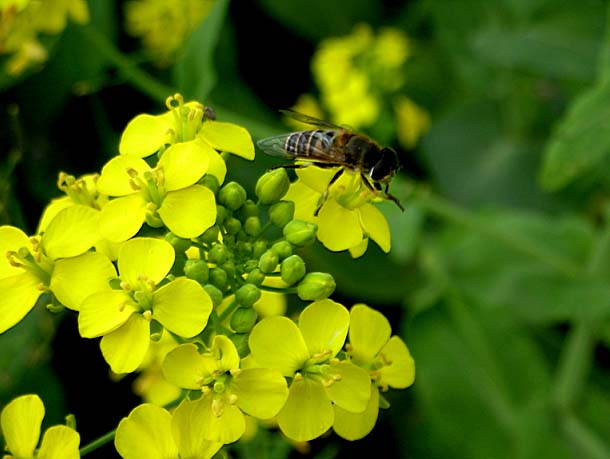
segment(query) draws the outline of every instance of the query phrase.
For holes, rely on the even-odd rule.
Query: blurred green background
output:
[[[389,89],[378,83],[374,65],[368,67],[369,86],[378,106],[377,119],[359,129],[397,149],[403,168],[391,187],[407,209],[403,214],[391,203],[379,204],[390,222],[393,248],[388,256],[372,245],[359,260],[318,246],[304,254],[311,269],[332,272],[338,284],[334,298],[349,306],[362,301],[385,313],[409,347],[416,361],[416,382],[410,389],[386,393],[392,408],[381,412],[377,427],[366,439],[351,443],[332,435],[313,442],[309,454],[276,446],[256,451],[232,450],[234,457],[351,457],[359,453],[405,458],[523,459],[610,458],[610,12],[608,2],[595,0],[343,0],[216,0],[183,35],[161,21],[161,42],[179,41],[175,50],[161,59],[127,26],[126,1],[90,0],[88,24],[69,22],[63,31],[38,37],[49,58],[12,76],[6,70],[11,55],[4,54],[0,79],[0,224],[13,224],[33,234],[42,209],[58,193],[55,184],[59,170],[76,175],[97,171],[116,153],[121,130],[136,113],[161,113],[165,97],[176,91],[213,107],[220,119],[247,126],[255,140],[289,130],[276,110],[293,107],[304,93],[323,101],[326,96],[312,70],[312,58],[334,37],[349,37],[357,24],[367,23],[373,36],[389,26],[408,37],[409,55],[401,69],[400,84]],[[74,316],[51,317],[39,306],[22,324],[0,337],[0,406],[17,394],[35,391],[45,400],[48,424],[61,422],[65,412],[75,413],[83,445],[111,429],[139,402],[129,389],[133,378],[110,382],[97,342],[79,339]],[[412,144],[400,140],[400,124],[393,119],[396,97],[406,97],[427,114],[428,124]],[[229,178],[243,182],[251,192],[258,176],[277,161],[258,151],[254,163],[231,158]],[[141,22],[151,25],[163,3],[177,11],[192,1],[150,2],[149,17],[139,11]],[[111,446],[87,457],[115,457]],[[344,102],[345,111],[357,110],[362,98]]]

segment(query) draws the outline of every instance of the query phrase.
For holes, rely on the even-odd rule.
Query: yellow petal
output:
[[[198,135],[214,148],[220,151],[232,153],[249,160],[253,160],[255,155],[254,146],[250,135],[248,131],[242,127],[231,123],[212,121],[207,121],[203,123]]]
[[[390,364],[380,369],[380,382],[385,385],[395,388],[405,388],[409,386],[414,382],[415,374],[415,363],[406,345],[399,336],[392,336],[386,345],[381,349],[380,354],[384,361]]]
[[[354,363],[358,365],[366,365],[372,362],[375,357],[390,338],[391,332],[390,324],[383,314],[363,304],[359,304],[352,307],[350,314],[350,321],[349,338],[352,349],[350,352]]]
[[[348,249],[350,254],[353,259],[358,258],[362,256],[366,251],[368,247],[368,243],[369,239],[368,237],[365,237],[359,245],[352,247]]]
[[[71,206],[75,204],[71,198],[66,196],[61,198],[53,199],[44,209],[38,225],[37,234],[44,232],[46,228],[52,219],[62,210],[67,207]]]
[[[391,239],[389,226],[383,213],[378,208],[371,204],[365,204],[358,209],[360,216],[360,221],[365,232],[385,253],[389,253],[391,246]]]
[[[25,247],[32,252],[32,245],[27,235],[21,230],[15,227],[9,226],[0,226],[0,279],[22,273],[23,272],[22,268],[12,266],[6,256],[7,251],[18,251],[21,247]]]
[[[49,224],[45,232],[42,237],[42,244],[46,253],[50,258],[54,259],[77,256],[83,253],[93,246],[101,237],[99,231],[99,211],[87,206],[79,205],[74,205],[60,211]]]
[[[184,400],[176,409],[173,415],[172,422],[172,429],[176,443],[178,446],[181,458],[211,459],[223,445],[221,442],[212,442],[206,439],[207,425],[201,422],[193,422],[197,413],[197,402],[191,402]]]
[[[319,212],[318,229],[317,237],[329,250],[336,251],[341,251],[357,246],[362,242],[363,234],[360,222],[358,211],[349,210],[341,206],[333,199],[329,199],[324,204]]]
[[[100,230],[101,236],[112,242],[120,242],[125,241],[135,235],[141,227],[145,219],[146,211],[146,202],[138,192],[130,195],[122,197],[109,201],[102,209],[100,215]]]
[[[166,191],[176,190],[187,187],[194,184],[205,174],[208,169],[210,161],[210,157],[218,154],[209,145],[198,138],[192,141],[174,144],[167,149],[163,154],[157,165],[156,169],[162,169],[164,174],[164,183]]]
[[[227,172],[227,167],[225,162],[222,158],[221,155],[215,152],[215,154],[209,157],[210,161],[207,173],[216,177],[220,185],[224,182]]]
[[[139,367],[143,360],[150,344],[150,323],[139,314],[133,314],[126,323],[115,331],[104,336],[101,341],[100,345],[103,356],[110,366],[113,372],[118,374],[133,372]]]
[[[96,183],[97,189],[102,194],[110,196],[123,196],[131,194],[135,192],[130,183],[132,179],[130,175],[135,171],[140,178],[143,178],[144,174],[151,171],[150,166],[142,159],[136,156],[129,155],[114,156],[103,168],[100,176]]]
[[[348,331],[350,317],[347,309],[340,304],[329,299],[325,299],[312,303],[304,309],[299,318],[299,328],[307,345],[310,355],[331,351],[331,356],[335,356],[343,347]]]
[[[43,436],[40,449],[37,458],[40,459],[79,459],[80,455],[79,451],[80,435],[73,429],[63,425],[57,425],[47,429]]]
[[[373,385],[371,387],[371,396],[364,412],[360,413],[353,413],[345,410],[335,405],[335,417],[333,429],[337,434],[343,438],[351,441],[361,439],[370,433],[375,425],[378,417],[379,405],[379,391],[377,387]]]
[[[38,298],[43,292],[37,287],[41,284],[39,279],[29,272],[24,272],[15,276],[0,279],[0,310],[0,333],[2,333],[21,321],[26,315],[35,305]]]
[[[45,412],[44,406],[40,398],[36,395],[24,395],[16,398],[6,405],[2,411],[0,418],[0,422],[3,434],[7,447],[13,455],[18,458],[31,458],[40,436],[40,428]]]
[[[194,185],[184,189],[168,192],[158,212],[166,226],[176,235],[183,238],[193,238],[200,235],[214,224],[216,220],[216,204],[214,195],[211,190],[201,185]]]
[[[319,218],[314,215],[318,207],[318,205],[321,194],[315,191],[309,187],[300,180],[292,183],[287,193],[283,199],[289,201],[293,201],[295,205],[294,219],[306,221],[317,224]]]
[[[81,303],[78,319],[79,332],[82,337],[89,338],[97,337],[113,331],[122,326],[137,309],[131,297],[124,290],[109,290],[96,293],[89,296]]]
[[[119,146],[119,151],[121,155],[132,155],[143,158],[151,155],[160,149],[165,143],[169,143],[170,139],[170,131],[173,127],[172,118],[160,116],[155,116],[147,114],[141,114],[132,119],[128,124],[122,134]]]
[[[124,243],[119,251],[118,268],[121,279],[129,283],[131,287],[135,288],[141,281],[142,276],[156,284],[160,283],[165,277],[174,263],[175,253],[171,244],[164,240],[151,238],[142,238],[138,237],[130,240]]]

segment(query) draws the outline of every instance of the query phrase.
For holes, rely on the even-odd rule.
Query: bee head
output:
[[[387,147],[381,148],[379,159],[371,169],[369,175],[372,180],[376,182],[381,182],[388,181],[396,173],[400,166],[396,152],[392,149]]]

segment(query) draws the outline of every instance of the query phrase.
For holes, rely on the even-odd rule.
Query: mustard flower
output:
[[[396,98],[394,105],[396,120],[397,133],[398,139],[403,146],[410,149],[414,148],[423,134],[428,131],[430,124],[430,118],[427,112],[415,104],[412,100],[405,96],[401,96]]]
[[[81,304],[78,322],[81,336],[88,338],[102,337],[101,344],[102,354],[115,373],[126,373],[134,371],[142,363],[150,344],[151,321],[155,320],[168,330],[182,337],[190,338],[201,332],[207,323],[212,307],[211,299],[201,285],[190,279],[179,277],[161,285],[173,264],[175,253],[172,245],[163,240],[148,238],[135,238],[121,245],[118,258],[118,268],[121,288],[115,291],[108,286],[105,290],[89,295]]]
[[[299,318],[298,326],[286,317],[266,317],[254,327],[249,338],[252,359],[260,366],[278,370],[284,376],[292,379],[286,403],[277,416],[278,426],[287,437],[297,441],[308,441],[325,433],[335,423],[335,411],[338,406],[351,413],[363,412],[369,402],[371,393],[369,376],[364,370],[345,360],[336,358],[343,347],[349,326],[349,313],[345,307],[329,299],[313,302],[304,309]]]
[[[184,404],[179,406],[172,415],[165,409],[155,405],[146,403],[138,406],[125,418],[121,420],[117,429],[115,439],[115,447],[123,459],[183,459],[187,458],[208,459],[213,457],[222,447],[222,443],[210,442],[204,438],[205,429],[200,429],[199,424],[190,422],[191,414],[190,408]]]
[[[371,203],[378,199],[363,183],[359,174],[348,170],[328,189],[328,184],[336,172],[336,168],[326,169],[311,166],[297,170],[298,181],[292,183],[285,199],[295,202],[295,218],[317,224],[317,238],[327,248],[332,251],[349,250],[352,257],[358,257],[365,253],[370,237],[385,253],[389,252],[391,245],[389,225],[382,212]],[[319,212],[314,214],[319,207]]]
[[[154,59],[158,65],[163,66],[171,62],[187,40],[190,34],[207,15],[215,2],[211,0],[132,0],[125,3],[126,29],[131,35],[141,37],[145,48]]]
[[[400,389],[405,388],[413,384],[415,373],[415,363],[407,347],[400,337],[391,335],[391,328],[389,322],[382,314],[363,304],[359,304],[352,307],[350,314],[349,343],[346,347],[353,363],[369,372],[372,384],[371,389],[371,398],[364,412],[354,414],[340,408],[336,408],[335,419],[333,428],[340,436],[349,440],[354,440],[362,438],[368,434],[374,426],[377,418],[381,395],[379,391],[387,391],[389,387]]]
[[[206,439],[216,442],[229,443],[238,440],[244,433],[246,426],[244,413],[260,419],[269,419],[276,415],[283,406],[288,395],[286,381],[279,372],[265,368],[256,368],[240,369],[240,360],[236,347],[228,337],[221,335],[216,335],[210,350],[200,354],[195,344],[183,344],[167,354],[163,366],[164,374],[169,381],[183,388],[202,391],[201,397],[196,400],[182,402],[192,411],[191,422],[200,425]]]
[[[10,58],[4,63],[8,75],[17,76],[26,70],[47,60],[48,52],[38,39],[38,34],[58,34],[65,28],[68,18],[75,22],[82,24],[88,22],[89,16],[86,0],[40,1],[20,1],[10,0],[2,3],[0,10],[2,25],[0,29],[0,54],[10,54]]]
[[[85,296],[104,287],[113,270],[111,263],[104,255],[87,251],[99,240],[98,225],[98,213],[89,207],[77,205],[59,211],[47,227],[43,234],[30,238],[18,228],[7,226],[0,227],[0,289],[3,293],[0,299],[0,334],[19,322],[34,306],[40,295],[45,292],[52,292],[65,307],[77,310]]]
[[[104,237],[112,241],[118,242],[126,240],[135,235],[145,221],[151,226],[156,227],[166,226],[171,232],[180,237],[187,238],[197,237],[214,224],[216,217],[216,204],[214,195],[207,187],[195,183],[208,171],[209,157],[217,153],[201,141],[192,142],[174,144],[167,149],[155,167],[151,168],[143,159],[133,155],[120,155],[109,161],[103,168],[97,186],[100,192],[117,198],[110,201],[102,208],[100,218],[100,230]]]
[[[39,448],[36,452],[41,432],[41,424],[45,414],[44,406],[40,398],[36,395],[24,395],[14,399],[3,408],[0,418],[2,433],[6,443],[6,449],[11,453],[2,457],[8,459],[12,458],[19,459],[76,459],[80,457],[79,450],[80,436],[75,430],[64,425],[52,426],[45,431]]]

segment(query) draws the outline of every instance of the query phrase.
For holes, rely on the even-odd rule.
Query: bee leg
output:
[[[389,193],[389,185],[388,182],[385,186],[384,193],[386,197],[394,202],[401,210],[403,212],[405,211],[404,207],[402,205],[396,197]]]
[[[381,183],[375,182],[371,183],[368,177],[363,173],[361,173],[361,178],[365,185],[371,192],[378,196],[383,193],[383,197],[392,201],[404,212],[404,208],[396,197],[389,193],[389,184],[385,184],[385,189],[382,191]]]
[[[293,163],[289,163],[291,164],[284,164],[272,166],[269,170],[275,170],[280,168],[289,169],[298,169],[310,166],[312,164],[304,163],[297,163],[299,164]]]
[[[314,213],[314,216],[318,216],[318,214],[321,208],[326,201],[328,196],[329,191],[332,185],[340,178],[344,171],[344,168],[340,168],[334,175],[329,182],[325,191],[322,196],[320,201]]]

